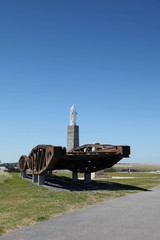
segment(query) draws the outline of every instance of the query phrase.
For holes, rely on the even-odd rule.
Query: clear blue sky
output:
[[[22,154],[28,155],[32,148],[38,144],[48,144],[66,146],[67,138],[67,126],[69,122],[69,112],[71,105],[75,104],[78,113],[77,123],[80,127],[80,144],[99,142],[118,145],[131,145],[131,158],[126,162],[151,163],[160,163],[160,0],[135,0],[131,1],[125,0],[46,0],[0,0],[0,159],[4,162],[16,162]]]

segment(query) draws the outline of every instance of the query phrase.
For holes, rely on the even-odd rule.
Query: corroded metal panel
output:
[[[23,172],[28,168],[32,173],[37,174],[43,174],[47,171],[59,169],[66,169],[70,170],[74,172],[89,173],[112,167],[112,166],[125,157],[129,157],[130,153],[130,146],[117,146],[105,144],[100,144],[86,144],[77,148],[73,148],[68,152],[66,152],[66,148],[60,146],[44,145],[39,145],[33,148],[31,152],[28,157],[24,155],[20,157],[19,162],[20,170]]]

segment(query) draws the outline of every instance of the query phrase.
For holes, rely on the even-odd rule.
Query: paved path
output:
[[[74,212],[65,214],[62,216],[27,227],[9,233],[0,238],[2,240],[53,240],[51,239],[60,240],[107,240],[152,240],[156,240],[160,239],[160,186],[151,191],[143,192],[112,200]]]

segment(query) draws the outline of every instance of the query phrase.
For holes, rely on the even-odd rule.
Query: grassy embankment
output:
[[[45,220],[63,213],[71,211],[106,200],[132,193],[149,189],[159,184],[160,184],[160,174],[123,173],[123,176],[132,176],[137,178],[129,179],[115,179],[109,178],[105,180],[97,181],[95,182],[101,187],[101,183],[104,187],[97,190],[91,191],[87,191],[75,192],[77,191],[69,192],[64,191],[58,192],[52,191],[40,186],[38,186],[20,178],[19,178],[18,174],[3,174],[0,170],[0,235],[8,231],[28,225],[35,223],[35,222]],[[110,177],[114,175],[118,176],[120,173],[108,173]]]

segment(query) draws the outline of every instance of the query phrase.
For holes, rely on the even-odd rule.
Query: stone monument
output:
[[[75,109],[75,107],[73,104],[70,110],[70,125],[68,126],[67,135],[67,151],[69,151],[73,148],[79,147],[79,126],[76,125],[76,121],[77,113]]]
[[[71,109],[70,110],[70,125],[68,126],[67,133],[67,151],[69,151],[73,148],[79,147],[79,126],[76,125],[76,121],[77,113],[75,109],[75,105],[72,105]],[[72,178],[74,182],[77,182],[78,180],[78,172],[73,172],[72,174]]]

